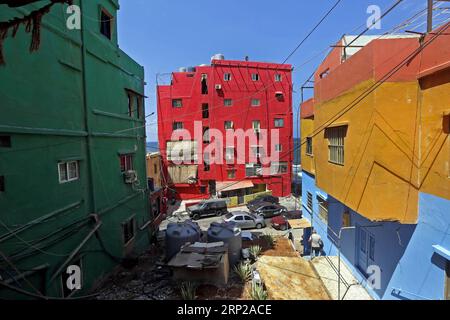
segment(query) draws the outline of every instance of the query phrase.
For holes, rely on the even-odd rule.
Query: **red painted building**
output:
[[[201,199],[216,195],[220,197],[238,196],[242,200],[245,195],[271,190],[275,196],[288,196],[291,192],[291,176],[293,156],[293,130],[291,66],[271,63],[224,60],[222,55],[216,55],[211,61],[211,65],[204,65],[193,68],[181,68],[179,72],[172,73],[170,85],[158,85],[158,120],[159,142],[167,181],[176,190],[178,199]]]

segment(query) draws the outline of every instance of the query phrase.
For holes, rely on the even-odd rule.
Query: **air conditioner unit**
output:
[[[215,87],[216,90],[222,90],[222,85],[220,84],[216,84]]]
[[[137,175],[136,171],[132,170],[131,170],[124,172],[124,180],[126,184],[131,184],[137,181]]]

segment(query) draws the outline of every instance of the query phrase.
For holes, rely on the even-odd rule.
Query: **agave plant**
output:
[[[188,282],[183,282],[180,289],[183,300],[195,300],[196,296],[196,286],[194,283]]]
[[[252,285],[250,294],[252,299],[255,300],[267,300],[268,298],[268,294],[267,292],[262,285],[261,285],[256,284]]]
[[[234,267],[234,271],[239,277],[242,283],[245,283],[251,279],[252,271],[251,266],[247,263],[240,263],[240,264]]]
[[[273,235],[267,234],[265,235],[264,235],[260,238],[264,239],[264,240],[270,248],[273,248],[276,242],[276,241]]]
[[[250,256],[251,256],[253,260],[257,260],[258,256],[261,254],[262,250],[262,248],[258,245],[254,245],[256,246],[251,246],[249,249]]]

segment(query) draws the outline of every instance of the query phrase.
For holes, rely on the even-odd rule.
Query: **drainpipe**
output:
[[[87,87],[86,62],[86,54],[85,31],[85,23],[83,7],[83,1],[85,0],[80,0],[81,22],[81,31],[82,53],[82,79],[83,97],[84,117],[84,121],[85,129],[87,133],[86,140],[86,153],[88,173],[88,182],[89,186],[88,190],[89,206],[91,212],[97,212],[97,207],[94,195],[93,168],[93,162],[91,150],[93,145],[92,140],[92,132],[90,128],[89,117],[89,113],[90,111],[88,106]]]

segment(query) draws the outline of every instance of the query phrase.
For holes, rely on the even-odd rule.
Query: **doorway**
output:
[[[358,227],[357,246],[357,266],[364,275],[367,276],[367,271],[369,266],[375,264],[375,238],[366,228],[362,227]]]

